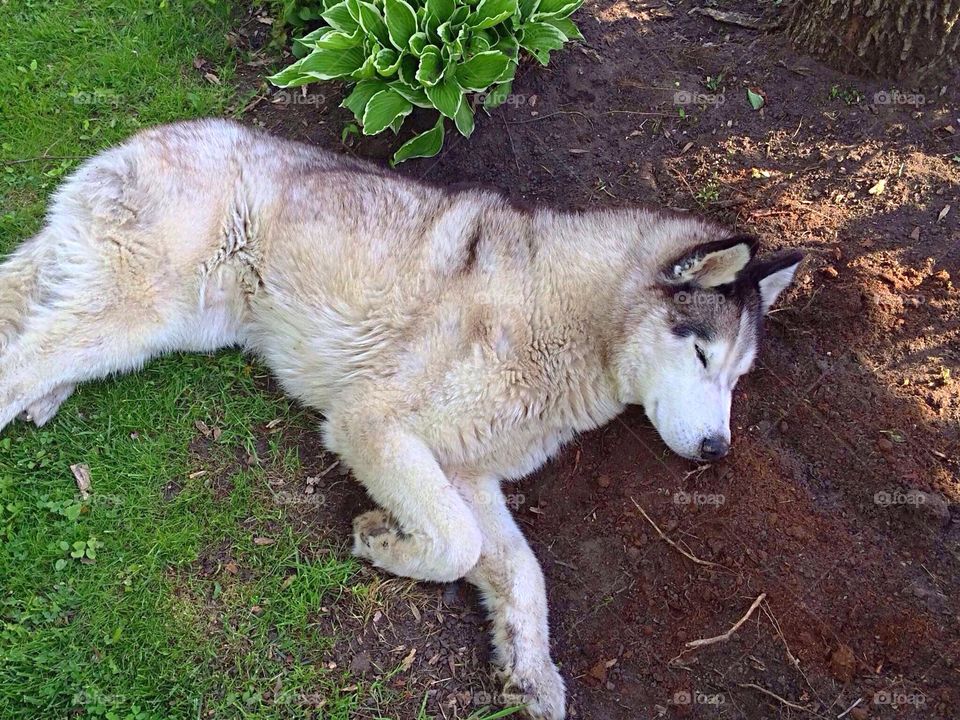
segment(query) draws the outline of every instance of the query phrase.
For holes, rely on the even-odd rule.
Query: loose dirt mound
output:
[[[701,469],[670,455],[639,410],[576,442],[548,467],[513,490],[522,501],[517,514],[545,567],[551,599],[555,654],[570,687],[572,717],[606,720],[667,716],[760,718],[818,716],[865,718],[950,718],[960,716],[960,514],[960,384],[960,229],[960,128],[954,88],[903,89],[875,80],[841,76],[789,51],[782,36],[731,26],[688,12],[695,5],[589,0],[578,15],[587,43],[556,54],[549,68],[521,67],[512,101],[481,121],[469,142],[450,134],[441,157],[402,165],[401,173],[442,183],[484,181],[518,198],[570,208],[652,203],[698,211],[760,236],[766,249],[801,248],[809,258],[796,284],[772,315],[757,370],[740,384],[734,407],[734,451],[726,461]],[[275,103],[277,91],[250,107],[245,118],[275,133],[337,149],[347,116],[335,84],[312,88],[315,104]],[[454,718],[467,715],[450,697],[490,687],[482,661],[445,674],[423,664],[422,687],[432,687],[428,711]],[[483,641],[481,622],[462,630],[442,619],[430,641],[452,669],[457,647]],[[767,598],[730,639],[693,652],[684,643],[725,633],[763,592]],[[347,152],[382,159],[390,153],[387,141],[367,138]],[[397,619],[396,636],[416,640],[419,617]],[[708,565],[695,563],[662,540],[639,507],[679,546]],[[723,8],[758,15],[765,4],[730,1]],[[248,22],[238,33],[249,46],[262,43]],[[441,602],[451,591],[426,589],[423,604]],[[759,112],[747,101],[747,87],[766,100]],[[346,519],[328,527],[346,535]],[[371,652],[369,642],[344,654]]]

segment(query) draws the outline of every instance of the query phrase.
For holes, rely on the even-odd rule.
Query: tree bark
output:
[[[875,76],[897,81],[921,84],[957,80],[960,58],[960,0],[797,0],[790,11],[786,30],[797,49],[822,59],[835,68],[857,75]]]

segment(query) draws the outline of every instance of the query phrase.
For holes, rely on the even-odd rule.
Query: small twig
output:
[[[794,709],[810,713],[811,711],[808,707],[797,704],[785,699],[773,692],[753,683],[739,683],[739,687],[753,689],[775,699],[786,706]]]
[[[86,159],[86,156],[44,156],[17,159],[6,161],[2,161],[1,165],[8,166],[34,162],[69,160],[79,160]]]
[[[323,477],[330,473],[333,469],[339,466],[341,461],[337,460],[326,468],[318,475],[316,476],[318,479]]]
[[[697,648],[727,641],[750,617],[756,609],[766,597],[766,593],[761,593],[754,601],[746,613],[728,630],[723,634],[709,638],[693,640],[686,643],[686,648]]]
[[[719,22],[756,30],[767,30],[774,29],[778,23],[767,22],[760,19],[739,12],[731,11],[724,11],[712,8],[697,7],[689,11],[688,15],[697,14],[704,15]]]
[[[522,124],[536,122],[560,115],[579,115],[590,121],[590,117],[583,112],[575,111],[557,111],[546,115],[545,115],[523,120],[513,121],[508,121],[507,125],[518,124]]]
[[[629,498],[647,521],[651,524],[662,540],[666,542],[684,556],[693,562],[700,565],[715,567],[721,567],[717,564],[710,561],[703,560],[686,551],[666,535],[663,532],[633,497]]]
[[[863,702],[863,698],[858,698],[854,703],[843,712],[836,717],[839,720],[845,716],[849,713],[855,708]]]

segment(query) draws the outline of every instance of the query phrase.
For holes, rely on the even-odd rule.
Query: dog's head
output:
[[[757,240],[746,235],[702,242],[660,264],[655,278],[633,289],[633,301],[628,303],[623,341],[616,353],[616,372],[622,402],[641,405],[667,445],[683,457],[698,460],[714,460],[724,456],[729,449],[731,396],[739,377],[751,369],[758,349],[764,315],[792,280],[802,258],[799,253],[789,253],[762,259],[755,258]]]

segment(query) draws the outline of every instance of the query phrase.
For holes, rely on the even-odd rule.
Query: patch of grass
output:
[[[861,103],[865,97],[861,91],[852,86],[844,88],[836,84],[831,86],[829,96],[831,100],[841,100],[848,105],[852,105]]]
[[[257,367],[234,351],[214,357],[182,356],[155,361],[139,374],[82,387],[41,430],[17,422],[0,436],[0,715],[4,720],[66,717],[147,720],[154,718],[273,718],[313,716],[347,720],[370,690],[321,662],[334,640],[318,631],[313,615],[321,604],[363,594],[354,560],[293,529],[266,489],[266,475],[299,471],[299,457],[279,442],[256,443],[255,429],[276,418],[298,433],[310,418],[286,401],[256,389]],[[148,124],[223,113],[232,100],[233,53],[226,43],[230,9],[227,3],[117,0],[26,0],[2,4],[0,31],[0,255],[37,230],[51,190],[83,159]],[[93,494],[81,499],[71,469],[78,462],[89,466]],[[208,83],[192,65],[199,56],[212,65],[222,84]],[[197,431],[199,422],[218,429],[214,438]],[[259,447],[259,464],[243,461]]]

